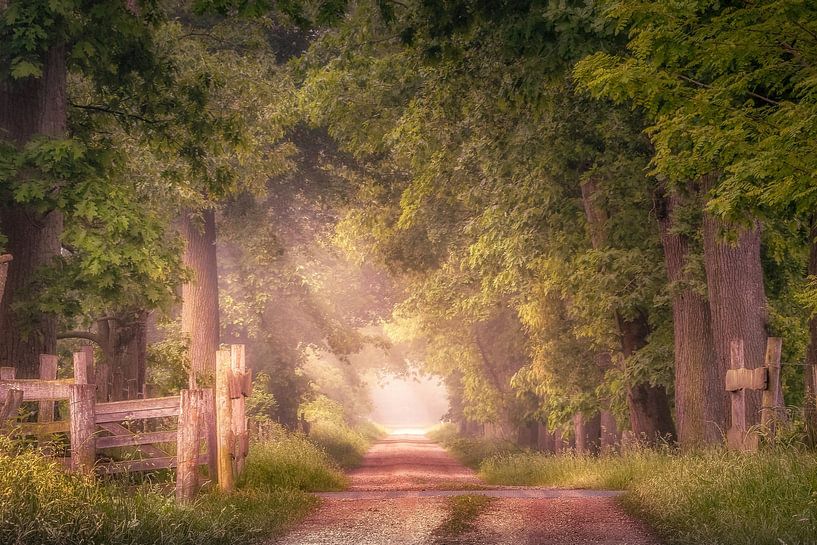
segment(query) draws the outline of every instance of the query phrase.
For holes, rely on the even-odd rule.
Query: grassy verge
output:
[[[508,455],[522,452],[521,448],[509,441],[498,439],[475,438],[460,436],[453,425],[443,424],[429,431],[427,435],[430,439],[440,444],[448,450],[463,464],[474,469],[479,469],[483,461],[497,456]]]
[[[369,422],[365,422],[354,427],[350,426],[343,422],[333,421],[320,421],[313,424],[310,432],[309,439],[325,451],[336,464],[345,469],[350,469],[359,465],[363,457],[373,442],[385,435],[385,431],[374,424]]]
[[[480,466],[481,474],[488,483],[499,484],[618,489],[626,491],[621,500],[630,511],[650,523],[668,544],[764,544],[785,545],[817,543],[817,455],[792,450],[742,454],[720,450],[686,454],[643,450],[625,454],[597,458],[572,455],[551,456],[533,453],[506,454],[487,459]]]
[[[64,473],[58,465],[33,451],[18,452],[10,442],[0,439],[0,542],[18,545],[97,545],[234,545],[259,542],[279,534],[304,516],[318,503],[307,491],[342,488],[345,477],[323,451],[302,437],[283,435],[273,442],[253,446],[237,492],[232,494],[204,493],[192,505],[180,506],[158,484],[127,488]]]

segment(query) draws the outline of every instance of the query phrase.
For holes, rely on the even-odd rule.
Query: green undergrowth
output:
[[[294,435],[283,432],[263,443],[253,444],[239,483],[243,488],[266,489],[282,488],[313,492],[318,491],[336,491],[346,487],[346,478],[331,455],[310,440],[301,435]]]
[[[344,469],[349,469],[358,466],[373,442],[385,435],[385,431],[374,423],[366,422],[353,426],[341,422],[325,421],[313,423],[310,431],[309,440],[324,450],[334,462]]]
[[[432,429],[426,434],[431,440],[440,444],[453,454],[462,464],[478,470],[483,461],[496,456],[521,453],[522,449],[510,441],[499,439],[493,439],[461,436],[457,432],[455,426],[448,424],[443,424]]]
[[[644,449],[625,454],[597,457],[570,455],[547,455],[527,452],[495,456],[484,461],[480,467],[481,476],[490,484],[549,486],[625,490],[621,501],[630,512],[647,521],[668,544],[769,545],[817,544],[817,456],[813,453],[790,450],[773,450],[750,454],[716,450],[682,454]]]
[[[345,485],[345,478],[340,470],[321,449],[302,437],[286,434],[274,442],[253,445],[237,491],[228,495],[211,492],[202,493],[191,505],[177,505],[166,483],[149,484],[127,487],[65,473],[57,464],[33,450],[22,450],[7,440],[0,438],[0,543],[12,545],[233,545],[263,542],[281,533],[313,509],[319,501],[308,491],[340,489]]]

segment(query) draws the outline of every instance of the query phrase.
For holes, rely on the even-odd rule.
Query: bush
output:
[[[466,437],[459,435],[454,424],[445,424],[436,427],[428,432],[427,436],[434,441],[439,443],[452,453],[461,463],[474,469],[479,469],[480,465],[486,460],[496,456],[522,452],[522,449],[510,441],[505,440],[476,437]]]
[[[482,464],[481,473],[488,482],[495,484],[601,488],[626,490],[621,502],[633,513],[645,519],[671,544],[709,543],[714,544],[813,544],[817,542],[817,455],[790,450],[772,450],[748,455],[722,450],[685,454],[644,450],[621,455],[598,457],[525,453],[493,457]]]
[[[7,439],[0,438],[0,543],[23,545],[165,545],[237,545],[268,540],[307,514],[317,503],[317,499],[305,491],[341,488],[344,483],[343,476],[322,451],[302,437],[283,435],[273,443],[253,445],[239,489],[232,494],[204,493],[190,505],[182,506],[158,486],[121,487],[110,483],[65,473],[57,463],[42,456],[35,450],[20,450]]]
[[[353,428],[344,423],[331,422],[313,422],[309,439],[321,448],[341,467],[347,469],[355,467],[359,465],[372,443],[384,435],[383,430],[368,422],[357,427]]]
[[[252,445],[240,483],[243,487],[263,489],[286,488],[307,491],[318,491],[341,490],[346,486],[346,478],[338,467],[322,449],[303,436],[282,433],[278,438],[261,443]]]

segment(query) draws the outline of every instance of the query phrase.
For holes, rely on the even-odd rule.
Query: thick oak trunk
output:
[[[684,449],[720,443],[727,425],[722,399],[724,386],[720,383],[712,336],[709,304],[707,298],[693,287],[694,279],[689,269],[691,254],[691,242],[688,237],[675,229],[676,214],[683,201],[677,194],[667,196],[658,194],[656,203],[667,272],[672,300],[674,339],[675,381],[675,416],[679,442]]]
[[[637,439],[652,442],[664,439],[674,441],[676,437],[675,429],[665,388],[659,385],[651,385],[647,383],[638,383],[628,388],[627,397],[630,418],[631,428]],[[635,318],[628,320],[617,314],[617,320],[621,334],[622,352],[623,356],[627,358],[646,345],[650,330],[646,315],[639,314]]]
[[[805,392],[804,413],[808,441],[811,447],[817,446],[817,315],[809,319],[809,344],[806,357],[806,365],[804,369],[804,387]],[[808,275],[817,277],[817,217],[813,217],[810,235],[810,255],[808,267]]]
[[[631,428],[636,437],[652,442],[662,438],[674,439],[675,431],[668,399],[664,386],[656,386],[646,383],[639,383],[628,386],[627,396]],[[582,199],[587,221],[592,247],[599,250],[606,245],[608,239],[606,230],[607,212],[596,202],[598,189],[594,180],[590,179],[581,184]],[[619,331],[622,351],[625,358],[629,357],[637,350],[645,345],[650,332],[647,319],[643,314],[633,319],[625,319],[617,310],[615,316]],[[605,415],[605,421],[609,424],[611,415]]]
[[[37,289],[32,283],[38,269],[49,264],[60,251],[59,237],[62,231],[62,216],[56,211],[40,213],[29,207],[15,203],[0,187],[0,230],[8,238],[7,251],[15,257],[9,265],[5,288],[5,295],[0,303],[0,361],[15,366],[18,378],[36,377],[39,366],[39,355],[45,353],[56,354],[56,317],[45,314],[36,314],[23,326],[18,315],[12,309],[14,303]],[[9,79],[0,80],[0,138],[22,147],[37,135],[61,137],[66,133],[66,70],[65,47],[53,46],[43,60],[43,73],[41,78],[27,78],[17,81]]]
[[[601,422],[600,414],[596,413],[590,416],[586,416],[578,412],[574,417],[575,448],[577,453],[582,454],[598,454],[600,450]]]
[[[147,343],[147,313],[144,310],[110,319],[102,320],[97,325],[108,372],[98,374],[98,379],[107,381],[107,390],[110,401],[145,398]]]
[[[196,221],[187,214],[183,217],[181,230],[186,243],[184,258],[184,265],[193,271],[194,279],[182,287],[182,311],[181,324],[182,330],[190,340],[189,353],[191,363],[190,388],[200,387],[211,384],[214,376],[216,355],[220,340],[219,323],[217,254],[216,249],[216,230],[215,209],[203,210],[201,222]]]
[[[747,368],[757,368],[763,366],[767,337],[767,310],[760,251],[761,243],[761,228],[758,222],[750,228],[728,225],[707,213],[704,218],[704,255],[713,338],[718,372],[717,382],[720,386],[723,415],[729,415],[729,398],[724,388],[726,373],[730,366],[730,344],[732,340],[743,340]],[[746,391],[747,426],[759,424],[760,418],[761,395],[760,391]],[[735,241],[726,240],[723,235],[728,228],[738,235]]]

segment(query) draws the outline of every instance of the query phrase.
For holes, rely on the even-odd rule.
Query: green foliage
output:
[[[190,364],[188,352],[189,348],[189,339],[182,332],[179,322],[171,322],[159,326],[164,338],[160,342],[148,344],[146,357],[147,363],[147,374],[146,383],[156,387],[160,395],[176,395],[182,388],[188,388]]]
[[[274,396],[269,389],[271,378],[267,373],[262,372],[255,375],[253,382],[253,386],[252,395],[246,399],[246,414],[250,420],[259,423],[269,423],[275,410],[277,403]]]
[[[594,488],[625,490],[623,502],[633,512],[645,518],[668,544],[702,543],[745,544],[810,543],[817,530],[817,500],[814,496],[817,461],[813,455],[790,450],[772,450],[749,455],[721,450],[686,454],[641,450],[618,456],[590,457],[570,455],[553,456],[525,453],[488,459],[481,467],[481,475],[492,484]]]

